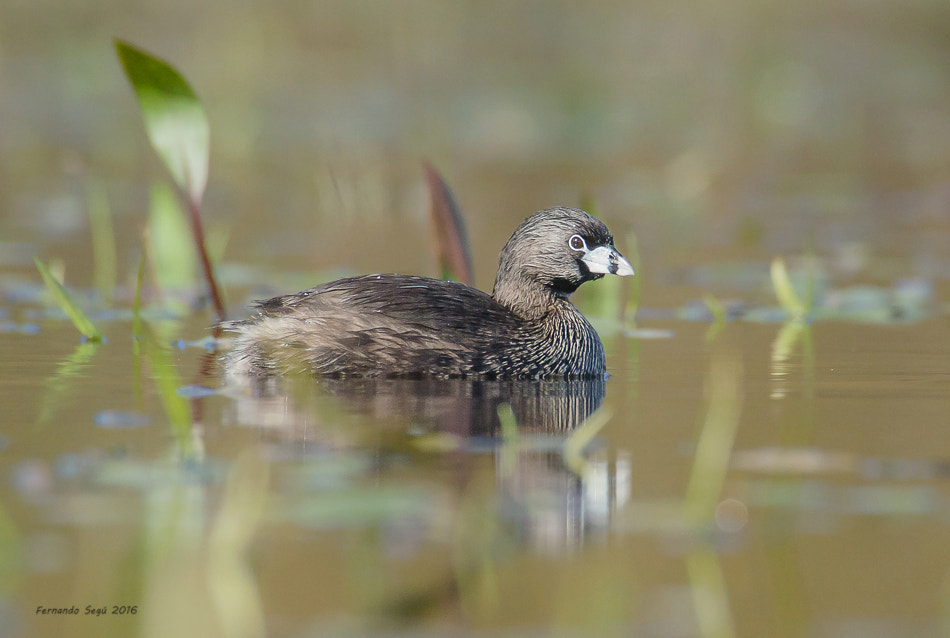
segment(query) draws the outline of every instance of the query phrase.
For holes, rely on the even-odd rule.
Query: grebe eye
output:
[[[586,244],[583,238],[579,235],[575,234],[569,240],[569,244],[572,249],[577,250],[586,250]]]

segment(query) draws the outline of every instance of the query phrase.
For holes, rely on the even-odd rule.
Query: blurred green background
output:
[[[518,220],[540,208],[593,197],[618,237],[636,228],[651,272],[728,252],[730,259],[814,248],[872,267],[897,256],[912,260],[911,274],[946,276],[948,169],[950,162],[950,8],[944,2],[595,2],[517,2],[43,3],[6,1],[0,26],[0,219],[5,242],[26,242],[66,258],[81,283],[87,260],[81,240],[87,179],[105,183],[119,222],[121,263],[132,264],[148,183],[163,176],[146,143],[135,104],[113,53],[112,38],[121,37],[167,59],[186,75],[205,104],[212,126],[212,169],[206,213],[209,225],[228,228],[227,258],[298,270],[342,266],[361,271],[435,272],[423,240],[425,205],[419,160],[427,157],[444,173],[469,217],[479,284],[490,286],[496,252]],[[29,267],[22,250],[8,250],[6,260]]]

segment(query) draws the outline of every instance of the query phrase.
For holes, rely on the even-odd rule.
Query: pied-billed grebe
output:
[[[223,328],[237,333],[232,350],[226,356],[226,367],[232,374],[309,373],[330,376],[397,377],[592,378],[606,373],[604,347],[592,326],[568,299],[582,283],[600,278],[606,274],[634,275],[632,265],[614,248],[612,235],[603,223],[582,210],[560,207],[538,212],[522,222],[503,248],[492,295],[459,283],[416,276],[381,274],[340,279],[296,294],[276,297],[258,304],[259,314],[242,321],[224,323]]]

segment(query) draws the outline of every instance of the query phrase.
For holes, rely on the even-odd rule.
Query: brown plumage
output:
[[[257,374],[302,372],[330,376],[538,378],[589,378],[606,374],[604,349],[596,332],[568,298],[579,285],[607,274],[632,275],[634,270],[615,248],[606,225],[581,210],[557,207],[531,216],[518,227],[501,252],[499,267],[492,295],[459,283],[406,275],[369,275],[338,280],[292,295],[276,297],[258,304],[259,313],[247,320],[222,324],[225,329],[238,333],[225,361],[229,372]]]

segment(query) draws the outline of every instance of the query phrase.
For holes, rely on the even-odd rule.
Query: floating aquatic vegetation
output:
[[[743,497],[749,506],[783,510],[810,512],[824,512],[831,517],[855,515],[888,517],[899,516],[937,516],[945,518],[950,512],[946,501],[937,489],[929,485],[872,485],[840,486],[817,480],[802,481],[797,479],[785,481],[771,480],[765,481],[749,481],[743,485]]]
[[[212,388],[205,386],[191,384],[193,385],[185,385],[180,387],[176,390],[176,394],[185,398],[193,399],[206,397],[210,396],[214,396],[220,393],[218,389]]]
[[[913,279],[902,279],[889,288],[866,286],[857,286],[829,291],[814,314],[817,319],[842,320],[866,323],[892,323],[918,321],[930,315],[929,306],[933,298],[933,285],[929,282]]]
[[[185,339],[175,340],[172,344],[173,347],[183,351],[188,348],[199,348],[211,352],[216,351],[220,346],[221,339],[216,339],[212,336],[207,336],[197,340],[190,341]]]
[[[674,330],[664,329],[635,328],[633,329],[624,330],[623,334],[625,337],[638,339],[642,340],[647,339],[666,339],[673,338],[675,334]]]
[[[14,321],[0,321],[0,333],[14,333],[34,335],[40,333],[40,327],[38,324],[31,322],[18,323]]]
[[[83,478],[93,473],[106,457],[105,452],[94,448],[88,448],[80,452],[65,452],[57,455],[53,463],[54,472],[57,480],[62,481],[70,481]]]
[[[899,480],[908,481],[931,480],[950,476],[950,460],[943,459],[866,457],[849,451],[827,450],[815,447],[795,446],[767,446],[734,452],[732,459],[732,468],[746,472],[769,475],[789,475],[806,476],[843,474],[857,476],[866,480]]]
[[[285,463],[274,483],[281,491],[292,492],[309,492],[334,489],[347,485],[351,485],[360,479],[371,474],[378,461],[364,451],[342,450],[341,451],[321,452],[308,457],[303,461],[289,465]]]
[[[152,461],[147,461],[140,459],[107,459],[99,463],[91,472],[92,481],[97,485],[108,487],[146,491],[156,488],[164,488],[177,486],[214,485],[221,483],[227,471],[227,466],[222,460],[204,459],[200,461],[183,463],[175,459],[163,459]]]
[[[776,258],[770,268],[772,290],[780,305],[767,305],[741,300],[723,300],[708,293],[703,298],[673,309],[653,308],[638,308],[638,319],[677,319],[694,322],[714,322],[747,321],[757,323],[764,323],[840,321],[885,324],[914,322],[924,320],[940,310],[934,302],[934,286],[931,282],[917,278],[903,278],[888,286],[860,285],[836,288],[828,283],[829,276],[820,270],[816,261],[809,259],[801,269],[789,270],[784,260]],[[760,267],[744,263],[743,268],[761,271]]]
[[[112,409],[106,409],[96,413],[93,420],[96,426],[107,429],[130,429],[148,426],[150,422],[148,415],[132,411]]]
[[[333,529],[378,526],[409,518],[426,521],[434,519],[444,499],[438,490],[425,487],[384,485],[380,486],[358,486],[340,487],[330,490],[318,492],[306,497],[296,495],[290,499],[284,499],[277,496],[273,498],[278,519],[292,521],[314,529]]]

